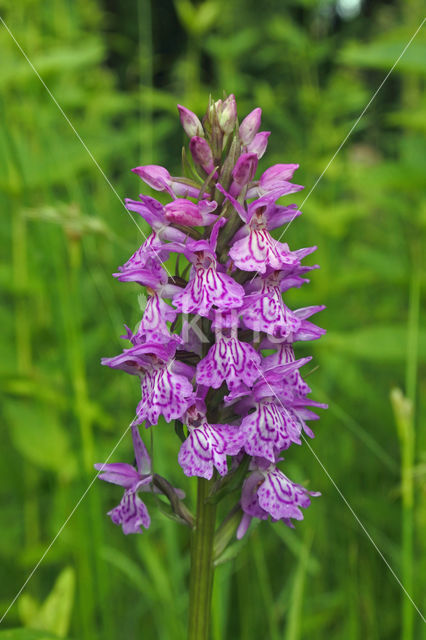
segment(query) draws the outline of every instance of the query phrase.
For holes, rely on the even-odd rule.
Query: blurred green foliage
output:
[[[137,196],[142,184],[128,170],[137,164],[162,163],[179,176],[182,136],[177,117],[177,101],[202,114],[209,94],[219,97],[223,91],[236,94],[241,117],[257,105],[263,108],[263,128],[273,132],[263,166],[276,162],[300,162],[297,179],[307,190],[295,199],[305,212],[285,233],[291,247],[319,245],[315,259],[321,266],[310,285],[289,295],[289,305],[328,304],[320,322],[329,332],[320,342],[299,346],[300,354],[312,353],[318,369],[309,379],[317,398],[331,404],[318,425],[312,447],[291,448],[285,459],[289,475],[322,492],[293,532],[282,525],[261,523],[216,572],[213,609],[213,639],[382,639],[426,637],[422,621],[330,480],[335,482],[421,610],[425,611],[426,528],[425,381],[426,340],[421,290],[425,283],[422,259],[426,220],[424,190],[426,36],[423,28],[318,184],[309,192],[423,18],[419,0],[395,0],[361,4],[330,0],[267,0],[215,0],[118,3],[96,0],[1,0],[0,15],[70,121],[65,118],[5,28],[0,24],[0,164],[2,331],[0,362],[2,431],[0,564],[0,616],[4,612],[91,482],[94,462],[105,460],[131,420],[138,390],[132,379],[100,368],[99,357],[118,353],[123,322],[134,327],[138,319],[137,285],[120,285],[109,276],[141,243],[140,233],[118,200]],[[188,565],[188,531],[161,515],[152,501],[153,528],[142,536],[125,538],[104,513],[119,500],[119,490],[96,483],[85,496],[0,628],[0,639],[72,637],[81,640],[131,638],[174,640],[185,638]],[[152,448],[155,468],[191,494],[191,483],[183,478],[176,461],[178,442],[169,426],[161,425],[145,438]],[[123,438],[112,459],[130,461],[130,438]],[[389,394],[399,386],[410,402],[393,392],[395,420]]]

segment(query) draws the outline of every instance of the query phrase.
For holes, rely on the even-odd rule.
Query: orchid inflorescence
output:
[[[292,527],[292,519],[304,519],[300,507],[308,507],[311,496],[319,495],[290,480],[278,467],[281,452],[313,433],[304,421],[318,418],[311,407],[326,407],[308,398],[311,391],[298,370],[311,358],[296,359],[292,343],[319,338],[325,332],[307,319],[325,307],[316,305],[291,311],[283,301],[283,292],[310,281],[304,276],[318,266],[302,266],[302,259],[314,251],[315,247],[290,251],[288,244],[274,240],[269,232],[301,214],[296,205],[276,205],[277,200],[303,189],[291,181],[298,164],[275,164],[255,179],[258,163],[266,149],[270,132],[259,132],[261,109],[256,107],[238,126],[236,101],[233,95],[210,104],[202,122],[188,109],[178,105],[182,126],[189,139],[190,155],[183,153],[184,167],[190,177],[172,177],[165,168],[153,164],[132,169],[152,189],[168,194],[172,201],[165,205],[144,194],[137,200],[126,199],[127,210],[138,213],[153,228],[149,238],[114,275],[120,281],[138,283],[146,288],[147,301],[143,316],[134,333],[127,327],[124,336],[132,345],[116,357],[102,359],[103,364],[140,377],[142,395],[131,426],[136,466],[120,463],[95,465],[101,479],[120,485],[126,490],[120,504],[108,513],[114,523],[122,525],[124,534],[139,533],[151,523],[148,511],[138,493],[149,491],[167,496],[174,513],[190,525],[193,519],[183,503],[184,494],[151,470],[151,462],[139,431],[139,425],[156,426],[161,415],[168,423],[174,421],[182,441],[177,458],[186,476],[198,476],[212,481],[211,493],[221,495],[232,477],[238,479],[240,519],[236,537],[243,537],[252,518],[279,520]],[[177,254],[173,277],[166,268],[171,254]]]

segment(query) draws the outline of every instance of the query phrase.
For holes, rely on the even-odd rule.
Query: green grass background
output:
[[[133,327],[139,319],[137,286],[117,283],[110,275],[140,245],[141,236],[119,200],[137,196],[144,186],[129,168],[146,163],[164,164],[179,176],[181,147],[185,141],[177,119],[176,102],[203,114],[209,94],[235,93],[241,117],[258,105],[263,108],[263,128],[272,132],[263,168],[275,162],[299,162],[297,181],[307,188],[293,200],[300,204],[423,19],[420,0],[367,1],[351,14],[343,0],[196,1],[0,0],[0,14],[93,155],[95,163],[29,65],[4,25],[0,25],[0,150],[1,308],[0,616],[5,611],[94,476],[93,462],[104,461],[132,418],[139,390],[135,379],[99,366],[100,357],[118,353],[123,322]],[[313,354],[317,370],[309,378],[315,398],[331,405],[318,424],[312,447],[292,447],[285,456],[288,475],[322,492],[293,532],[281,524],[260,523],[216,571],[213,604],[213,640],[426,639],[426,627],[346,503],[346,499],[419,608],[425,611],[426,539],[425,371],[426,339],[421,291],[425,283],[423,255],[426,219],[424,192],[426,34],[424,26],[303,207],[304,213],[285,233],[291,248],[318,244],[315,261],[321,265],[309,285],[290,294],[290,307],[326,303],[319,323],[329,331],[321,341],[298,345],[299,355]],[[185,637],[190,532],[161,514],[151,499],[152,528],[141,536],[124,537],[104,513],[119,501],[120,489],[95,482],[0,627],[0,639],[39,638],[178,640]],[[178,441],[170,425],[161,424],[144,438],[152,449],[155,468],[193,497],[193,483],[183,477],[176,461]],[[131,444],[127,436],[114,454],[113,461],[131,461]]]

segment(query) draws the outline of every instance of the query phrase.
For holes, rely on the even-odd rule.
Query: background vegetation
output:
[[[129,170],[139,164],[164,163],[175,176],[180,174],[180,148],[184,140],[177,118],[177,101],[202,114],[209,94],[236,93],[241,117],[259,104],[263,109],[263,128],[272,131],[269,151],[262,163],[299,162],[297,181],[307,188],[293,200],[302,203],[351,127],[423,19],[421,0],[379,0],[361,3],[354,0],[208,0],[116,3],[111,0],[0,0],[0,14],[76,130],[71,127],[7,31],[0,25],[0,171],[1,285],[4,302],[0,308],[2,460],[0,466],[0,615],[5,611],[95,475],[92,464],[106,458],[132,418],[138,392],[136,381],[100,367],[100,356],[117,354],[124,321],[133,327],[139,319],[137,286],[117,284],[110,275],[141,243],[139,232],[118,200],[138,195],[142,183]],[[426,282],[420,259],[426,222],[424,188],[426,35],[423,28],[302,208],[305,213],[285,233],[291,247],[318,245],[315,261],[322,265],[307,288],[292,293],[291,306],[326,303],[320,322],[329,332],[320,342],[300,345],[299,354],[313,353],[318,369],[309,379],[317,398],[331,403],[317,427],[312,453],[306,446],[287,452],[288,473],[322,492],[293,532],[282,525],[259,524],[236,556],[218,566],[214,589],[213,639],[426,639],[424,624],[365,532],[364,526],[420,609],[425,610],[426,536],[425,378],[426,337],[421,309],[421,286]],[[151,507],[153,526],[145,535],[125,538],[104,513],[118,502],[120,490],[95,482],[0,627],[0,638],[146,639],[177,640],[184,638],[187,606],[188,532]],[[165,424],[152,431],[153,463],[189,493],[193,490],[176,465],[177,440]],[[128,436],[113,454],[114,461],[131,460]]]

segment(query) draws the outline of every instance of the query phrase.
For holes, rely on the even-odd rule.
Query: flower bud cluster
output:
[[[266,151],[270,132],[260,131],[261,109],[257,107],[238,124],[236,100],[232,95],[223,100],[211,101],[202,121],[187,108],[178,105],[181,124],[190,141],[187,161],[192,177],[174,177],[163,167],[151,164],[132,169],[151,189],[167,194],[171,201],[164,205],[154,198],[143,194],[136,200],[126,200],[127,209],[140,215],[152,228],[151,234],[114,276],[124,282],[135,282],[146,289],[147,301],[141,321],[133,332],[127,327],[124,337],[131,344],[118,355],[103,359],[103,364],[137,376],[142,391],[132,428],[136,467],[124,464],[97,465],[102,479],[122,486],[125,490],[121,503],[109,513],[114,523],[121,524],[125,533],[134,533],[149,525],[149,514],[139,495],[143,490],[166,494],[174,511],[187,521],[182,492],[152,473],[150,460],[139,432],[139,424],[151,428],[162,418],[168,423],[176,421],[182,441],[176,455],[185,475],[215,480],[212,486],[222,489],[231,475],[239,476],[241,520],[236,536],[243,537],[252,518],[282,520],[289,526],[303,517],[301,509],[308,506],[314,493],[289,479],[280,468],[281,453],[314,433],[305,422],[319,418],[312,409],[324,406],[309,398],[310,389],[299,371],[311,358],[295,359],[294,342],[318,339],[325,332],[308,319],[324,307],[318,305],[290,310],[285,301],[285,291],[309,282],[305,275],[318,266],[302,266],[302,259],[314,251],[315,247],[291,250],[287,244],[273,238],[270,232],[301,215],[295,204],[277,204],[278,200],[304,188],[292,181],[298,164],[276,164],[256,177],[259,160]],[[177,253],[176,272],[168,272],[168,258]]]

